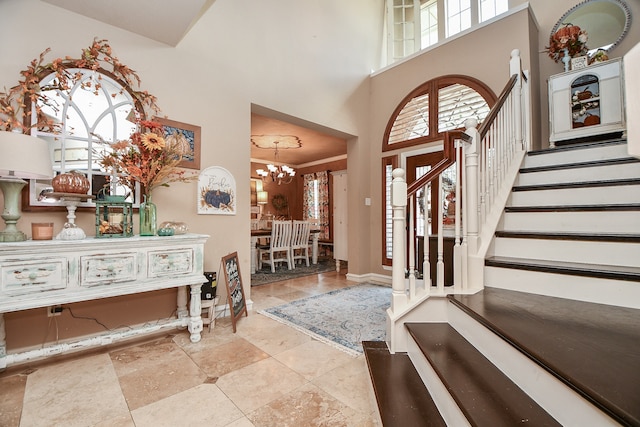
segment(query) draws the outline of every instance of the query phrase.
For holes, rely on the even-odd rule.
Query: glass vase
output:
[[[157,231],[157,207],[152,201],[151,195],[143,195],[143,201],[140,205],[139,209],[140,229],[140,236],[154,236]]]

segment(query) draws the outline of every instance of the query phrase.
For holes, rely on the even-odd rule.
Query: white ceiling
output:
[[[110,0],[106,1],[90,0],[42,0],[42,1],[76,13],[175,47],[204,13],[216,0]],[[294,150],[279,150],[279,162],[295,166],[303,165],[340,156],[346,156],[346,141],[343,137],[337,136],[306,126],[295,124],[283,118],[285,116],[262,108],[262,114],[252,114],[252,135],[296,135],[302,142],[302,147]],[[256,148],[252,143],[251,152],[252,160],[274,161],[274,150]]]
[[[176,46],[184,36],[203,14],[216,0],[110,0],[106,1],[90,0],[42,0],[42,1],[94,19],[129,31],[172,46]]]

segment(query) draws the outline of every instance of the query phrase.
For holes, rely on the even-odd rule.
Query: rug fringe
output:
[[[329,339],[300,326],[288,321],[287,320],[267,312],[264,310],[258,310],[257,313],[277,321],[305,334],[317,340],[329,345],[350,355],[356,357],[362,355],[363,353],[357,351],[347,347],[339,344]]]

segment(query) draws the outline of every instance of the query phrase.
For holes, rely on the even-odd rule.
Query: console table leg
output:
[[[180,320],[189,316],[189,312],[187,308],[187,286],[182,286],[178,288],[177,297],[177,316]]]
[[[200,341],[201,337],[201,333],[203,330],[203,322],[201,316],[201,288],[202,284],[191,284],[190,313],[190,318],[188,326],[188,329],[191,334],[190,337],[191,342],[195,343]]]
[[[7,364],[6,357],[6,335],[4,317],[3,313],[0,313],[0,372],[6,369]]]

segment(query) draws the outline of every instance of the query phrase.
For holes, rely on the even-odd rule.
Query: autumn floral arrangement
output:
[[[138,131],[133,133],[129,139],[110,144],[110,148],[103,151],[100,162],[105,169],[119,175],[118,179],[120,183],[131,189],[135,188],[136,182],[140,184],[144,195],[150,196],[153,189],[162,186],[168,187],[170,183],[179,182],[187,182],[197,178],[196,174],[187,175],[185,171],[178,166],[185,152],[184,146],[174,139],[165,139],[163,127],[159,122],[140,120],[138,124]]]
[[[586,55],[588,50],[587,45],[588,36],[587,32],[578,26],[567,23],[556,31],[550,38],[549,45],[547,48],[547,52],[550,58],[554,60],[556,63],[561,60],[566,53],[571,58]]]
[[[32,60],[28,67],[20,72],[21,78],[16,86],[0,91],[0,130],[11,131],[19,131],[28,135],[33,128],[56,134],[60,132],[59,125],[50,117],[42,113],[43,106],[47,106],[58,112],[58,103],[52,95],[58,91],[67,92],[78,82],[82,81],[82,73],[71,71],[77,69],[99,70],[109,74],[119,80],[132,96],[139,109],[157,113],[159,109],[156,104],[156,98],[146,91],[136,90],[140,83],[140,79],[136,72],[120,62],[113,52],[107,40],[95,39],[90,46],[82,50],[80,58],[72,58],[68,56],[47,62],[45,58],[51,49],[47,49],[40,54],[38,58]],[[87,81],[81,85],[83,89],[97,92],[100,88],[100,73],[96,73],[98,78],[94,82]],[[49,84],[41,86],[42,78],[54,74]],[[32,116],[32,105],[35,105],[35,120]]]

